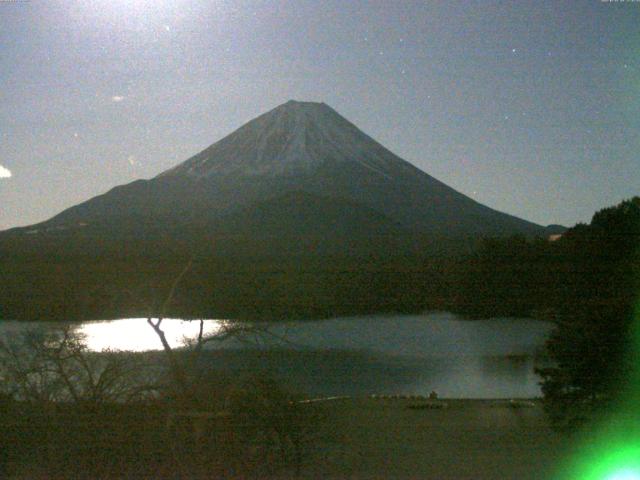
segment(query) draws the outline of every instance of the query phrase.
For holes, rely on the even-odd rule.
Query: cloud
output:
[[[125,98],[124,96],[116,95],[117,96],[112,96],[112,101],[118,103],[118,102],[122,102]]]
[[[12,177],[12,172],[4,166],[0,165],[0,178],[8,178]]]

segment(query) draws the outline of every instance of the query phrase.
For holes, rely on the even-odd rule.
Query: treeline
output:
[[[427,310],[449,310],[471,317],[526,316],[561,301],[556,290],[560,280],[573,272],[572,261],[555,244],[543,239],[515,238],[475,240],[416,239],[392,242],[385,238],[369,242],[358,238],[343,242],[339,251],[327,251],[322,245],[337,240],[328,238],[232,239],[209,238],[207,242],[178,241],[172,236],[112,239],[109,235],[79,238],[53,237],[0,240],[0,319],[74,320],[156,315],[174,280],[183,268],[191,262],[190,269],[178,286],[168,314],[190,318],[315,318],[374,313],[418,313]]]
[[[236,318],[243,319],[314,318],[381,312],[418,312],[430,308],[444,308],[446,292],[443,271],[438,262],[417,264],[408,259],[388,261],[376,261],[356,259],[324,259],[321,264],[311,260],[306,263],[284,259],[263,259],[256,261],[241,259],[200,260],[196,258],[190,270],[178,287],[174,300],[168,310],[168,315],[189,318]],[[166,296],[175,278],[189,261],[188,256],[161,260],[153,258],[119,260],[107,258],[91,260],[86,264],[75,261],[32,261],[26,266],[20,265],[13,269],[0,294],[0,317],[8,319],[71,320],[156,315],[162,299]]]
[[[149,236],[116,236],[106,231],[86,229],[79,234],[20,235],[0,237],[0,318],[51,320],[72,320],[155,315],[178,273],[191,261],[190,270],[180,283],[167,314],[192,318],[317,318],[344,315],[391,312],[414,313],[430,310],[448,310],[473,318],[509,316],[549,317],[550,313],[597,303],[628,304],[631,289],[626,260],[635,238],[620,218],[621,212],[637,207],[637,199],[597,213],[590,225],[577,225],[556,240],[522,237],[456,240],[419,237],[336,238],[329,236],[209,236],[204,232],[168,232],[160,230]]]
[[[192,318],[303,318],[383,312],[418,312],[430,308],[444,308],[447,304],[451,273],[457,262],[428,245],[420,249],[417,242],[409,248],[388,248],[388,238],[363,245],[366,239],[353,239],[342,242],[340,251],[325,251],[321,245],[336,239],[319,238],[259,239],[211,239],[205,242],[181,242],[169,237],[101,240],[94,243],[91,237],[81,240],[62,237],[47,241],[14,238],[0,243],[0,283],[0,318],[51,320],[70,320],[155,315],[177,275],[190,262],[191,267],[178,286],[167,314]],[[281,244],[253,248],[260,241]]]
[[[553,241],[520,237],[484,240],[478,250],[461,264],[459,271],[458,295],[452,303],[452,308],[462,313],[480,317],[503,316],[538,316],[573,314],[578,309],[589,311],[600,308],[629,308],[637,292],[633,273],[637,266],[640,241],[640,198],[636,197],[617,206],[601,210],[594,215],[590,225],[578,224]]]

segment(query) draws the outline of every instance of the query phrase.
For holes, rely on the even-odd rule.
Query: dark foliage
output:
[[[572,427],[585,422],[623,394],[634,373],[634,359],[638,345],[634,345],[634,307],[638,298],[640,266],[640,197],[635,197],[616,206],[602,210],[595,214],[590,225],[580,225],[568,231],[559,244],[573,268],[561,289],[563,302],[556,308],[557,327],[548,342],[548,349],[557,366],[540,370],[543,380],[542,386],[548,411],[558,427]]]
[[[358,253],[325,254],[316,252],[328,239],[320,237],[288,238],[211,238],[210,242],[178,241],[160,236],[144,240],[133,238],[110,239],[95,235],[83,239],[51,238],[43,241],[21,237],[0,239],[0,285],[0,318],[34,320],[70,320],[150,316],[157,316],[162,302],[175,278],[189,260],[193,259],[192,269],[179,286],[167,315],[191,318],[305,318],[380,312],[410,312],[444,307],[449,270],[453,263],[425,242],[424,248],[428,253],[413,253],[375,244],[385,239],[359,239],[365,243],[370,241],[364,254],[359,247],[353,247]],[[265,254],[265,250],[274,251],[279,254]]]
[[[505,316],[521,317],[535,315],[559,303],[557,286],[564,270],[566,261],[557,245],[545,239],[530,239],[520,236],[507,238],[498,238],[484,239],[475,253],[461,262],[452,291],[453,299],[451,309],[469,316],[483,318]]]

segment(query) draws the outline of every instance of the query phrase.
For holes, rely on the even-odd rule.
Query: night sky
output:
[[[0,229],[38,222],[119,184],[153,176],[195,154],[254,117],[290,99],[325,102],[398,155],[442,181],[486,205],[542,224],[587,222],[596,210],[640,193],[640,2],[562,1],[509,2],[290,0],[254,1],[126,0],[0,1]]]

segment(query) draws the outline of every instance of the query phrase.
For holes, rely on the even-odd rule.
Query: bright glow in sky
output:
[[[12,177],[12,172],[4,166],[0,165],[0,178],[8,178]]]

